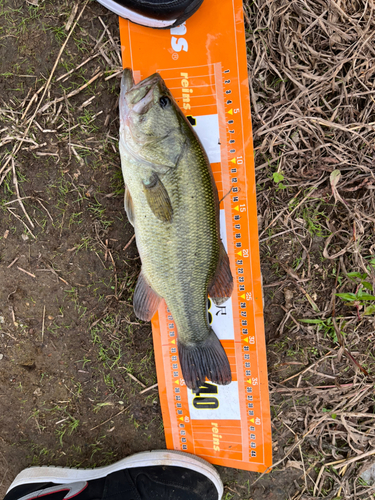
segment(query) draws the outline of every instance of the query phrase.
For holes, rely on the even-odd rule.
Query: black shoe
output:
[[[119,16],[141,25],[154,28],[172,28],[181,24],[194,14],[203,2],[203,0],[97,0],[104,6]]]
[[[75,500],[220,500],[223,493],[223,485],[217,472],[208,462],[193,455],[182,452],[161,450],[135,454],[119,461],[112,465],[93,469],[75,469],[55,467],[31,467],[20,472],[9,488],[4,500],[31,500],[41,497],[45,500],[69,500],[75,496]]]

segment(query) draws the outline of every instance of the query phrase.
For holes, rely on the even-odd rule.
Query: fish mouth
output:
[[[121,91],[124,95],[128,91],[135,86],[135,84],[132,70],[129,68],[125,68],[123,72],[121,84]]]
[[[137,95],[136,101],[132,108],[132,112],[139,114],[145,114],[150,108],[153,102],[153,97],[154,91],[153,87],[149,89],[149,90],[144,97],[139,99]]]
[[[123,73],[121,84],[120,103],[120,118],[125,121],[131,111],[140,114],[145,114],[151,108],[153,101],[153,92],[156,85],[162,80],[159,74],[156,73],[143,80],[135,85],[132,69],[126,68]]]

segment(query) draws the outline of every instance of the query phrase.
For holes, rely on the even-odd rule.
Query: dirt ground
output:
[[[120,57],[118,18],[94,1],[74,3],[63,0],[0,0],[0,494],[4,495],[15,475],[28,465],[52,465],[88,467],[104,465],[135,452],[166,447],[157,388],[140,395],[140,391],[156,383],[150,324],[137,321],[132,310],[132,296],[140,267],[133,231],[123,210],[123,185],[117,146]],[[374,413],[375,211],[374,194],[375,124],[374,3],[361,1],[262,0],[244,5],[256,157],[257,189],[273,433],[274,467],[267,476],[219,467],[225,487],[225,500],[372,498],[372,489],[359,477],[360,469],[371,463],[375,444]]]

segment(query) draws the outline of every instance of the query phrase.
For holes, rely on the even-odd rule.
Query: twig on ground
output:
[[[36,276],[32,273],[29,272],[18,266],[17,265],[17,269],[19,269],[21,271],[34,278],[36,278]]]
[[[144,388],[146,388],[146,385],[144,384],[140,381],[133,375],[131,373],[127,372],[127,375],[133,380],[139,384]]]
[[[44,335],[45,321],[45,317],[46,307],[44,304],[43,308],[42,323],[41,338],[42,344],[44,341]]]
[[[158,383],[155,384],[147,388],[142,390],[139,394],[144,394],[144,393],[149,391],[150,390],[154,389],[158,387]]]
[[[90,431],[92,431],[96,429],[101,426],[110,421],[116,417],[120,415],[130,408],[130,404],[129,406],[123,409],[119,412],[114,415],[108,419],[102,422],[96,426],[90,429]]]
[[[130,245],[135,238],[135,234],[133,234],[133,235],[126,245],[124,246],[123,251],[125,251]]]

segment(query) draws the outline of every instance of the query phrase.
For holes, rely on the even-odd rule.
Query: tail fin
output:
[[[211,328],[208,338],[202,343],[191,346],[186,345],[182,341],[178,341],[178,346],[179,358],[183,377],[188,388],[197,391],[204,383],[206,377],[214,383],[221,385],[228,385],[231,381],[231,370],[227,356],[219,340]]]

